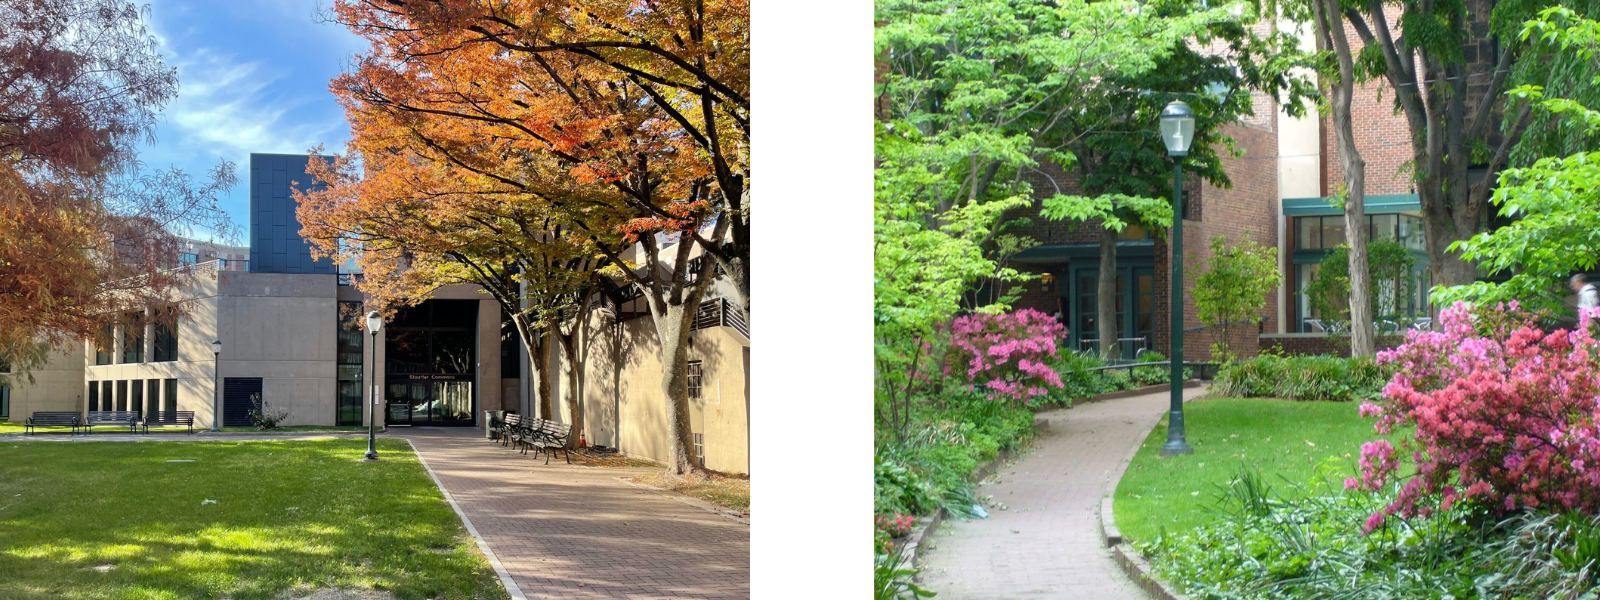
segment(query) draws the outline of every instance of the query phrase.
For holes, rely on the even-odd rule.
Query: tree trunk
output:
[[[1355,145],[1351,109],[1354,82],[1353,61],[1337,0],[1314,0],[1319,34],[1332,48],[1338,63],[1338,77],[1331,87],[1332,117],[1337,148],[1344,171],[1346,194],[1344,215],[1348,254],[1351,355],[1355,357],[1374,355],[1372,303],[1367,251],[1367,226],[1364,208],[1364,161]]]
[[[688,340],[694,311],[686,303],[666,306],[663,314],[657,320],[658,335],[661,343],[662,385],[667,407],[667,422],[670,440],[667,473],[675,475],[685,475],[699,470],[700,466],[692,452],[691,428],[687,394],[687,360]]]
[[[545,332],[541,329],[533,336],[538,342],[530,347],[530,364],[537,383],[537,399],[538,413],[536,417],[548,420],[553,416],[551,376],[550,369],[550,345]]]
[[[1117,232],[1108,227],[1102,227],[1099,236],[1100,253],[1097,283],[1097,334],[1100,340],[1100,355],[1107,360],[1118,358],[1120,353],[1116,319],[1116,248]]]
[[[579,386],[585,366],[580,358],[576,344],[563,341],[563,351],[568,369],[566,397],[569,417],[572,428],[567,443],[567,449],[574,449],[579,447],[579,441],[583,435],[584,427],[584,415],[583,400]]]

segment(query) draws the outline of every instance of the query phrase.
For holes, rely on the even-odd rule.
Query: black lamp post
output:
[[[222,420],[222,411],[220,401],[220,378],[219,361],[222,344],[219,340],[214,340],[211,344],[214,354],[214,414],[212,430],[219,433]]]
[[[370,339],[372,362],[369,375],[371,379],[371,405],[369,411],[369,445],[363,460],[372,461],[379,460],[375,445],[375,429],[376,413],[378,406],[378,387],[376,383],[376,336],[382,325],[382,319],[377,311],[370,311],[366,318],[366,324]]]
[[[1191,109],[1183,101],[1173,101],[1164,108],[1160,116],[1160,128],[1163,141],[1174,163],[1172,246],[1171,307],[1171,373],[1170,377],[1171,401],[1167,441],[1159,451],[1162,456],[1192,454],[1194,450],[1186,441],[1183,407],[1183,358],[1182,233],[1183,208],[1182,199],[1182,158],[1186,157],[1194,136],[1195,117]]]

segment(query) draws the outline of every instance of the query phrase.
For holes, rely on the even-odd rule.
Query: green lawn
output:
[[[361,463],[366,439],[332,439],[308,441],[80,442],[0,442],[0,598],[184,599],[230,597],[236,600],[276,598],[285,591],[302,593],[321,588],[390,590],[399,598],[505,598],[492,570],[404,440],[380,439],[381,462]]]
[[[0,420],[0,434],[25,433],[25,418],[17,418],[14,420]],[[71,432],[72,427],[38,427],[35,431],[46,432]]]
[[[277,432],[292,432],[296,433],[307,432],[368,432],[368,426],[334,426],[312,425],[303,425],[301,426],[281,426],[268,431]],[[259,433],[263,431],[253,427],[223,427],[222,432],[238,432]],[[385,431],[379,427],[378,432]]]
[[[1158,452],[1168,436],[1165,419],[1155,427],[1138,452],[1115,492],[1115,517],[1118,528],[1131,540],[1151,540],[1163,527],[1172,532],[1185,530],[1213,519],[1217,485],[1229,481],[1244,464],[1259,471],[1278,493],[1292,495],[1291,482],[1305,486],[1315,481],[1331,481],[1335,486],[1356,473],[1361,444],[1376,439],[1371,420],[1360,417],[1357,403],[1297,402],[1272,399],[1212,399],[1189,402],[1185,406],[1186,437],[1195,450],[1193,455],[1163,458]]]

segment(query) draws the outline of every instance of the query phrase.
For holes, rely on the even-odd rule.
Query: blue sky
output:
[[[327,85],[367,44],[340,25],[320,21],[318,16],[332,0],[151,0],[150,22],[163,47],[168,64],[179,69],[179,96],[167,105],[153,144],[144,148],[139,156],[150,169],[177,167],[199,179],[222,159],[236,163],[240,182],[222,202],[238,227],[248,230],[250,152],[302,153],[321,142],[331,151],[342,151],[350,129]]]

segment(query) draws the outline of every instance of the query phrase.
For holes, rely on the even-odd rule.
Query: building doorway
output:
[[[476,331],[478,302],[467,300],[428,300],[416,306],[400,311],[393,320],[386,336],[385,412],[387,424],[400,426],[413,425],[474,425],[476,409]]]
[[[410,379],[431,377],[427,375],[389,376],[387,387],[387,408],[386,423],[394,425],[472,425],[474,415],[472,382],[468,379],[438,380],[426,380]]]
[[[1119,358],[1134,358],[1140,351],[1153,348],[1154,298],[1154,269],[1149,260],[1131,261],[1119,259],[1116,281],[1117,290],[1115,320]],[[1099,353],[1097,297],[1099,272],[1097,265],[1071,268],[1070,284],[1061,288],[1066,295],[1071,312],[1069,323],[1072,348],[1084,352]]]

